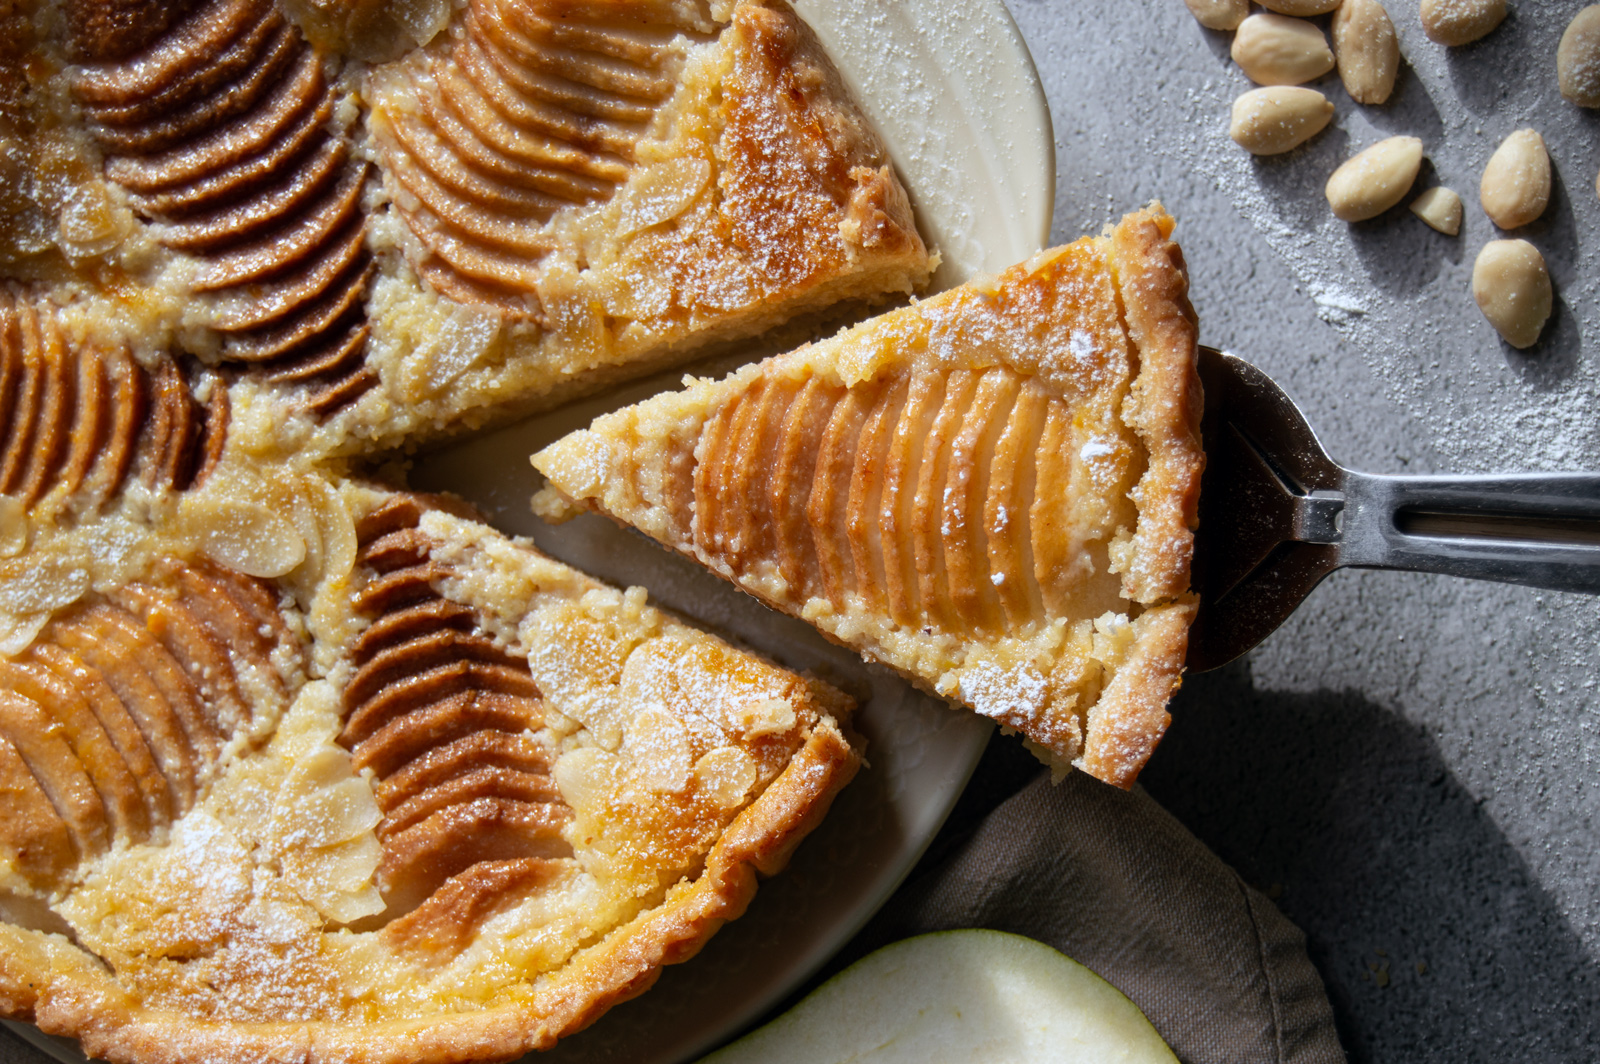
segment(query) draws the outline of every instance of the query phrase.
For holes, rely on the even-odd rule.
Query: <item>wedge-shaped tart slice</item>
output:
[[[203,490],[178,524],[214,527],[217,535],[164,536],[172,552],[55,610],[26,649],[0,660],[0,1012],[80,1040],[89,1055],[117,1062],[330,1061],[499,1061],[547,1046],[651,985],[663,965],[683,961],[750,902],[758,875],[777,871],[856,769],[843,694],[736,650],[647,606],[642,590],[612,590],[501,536],[441,501],[265,472],[251,486]],[[218,557],[282,575],[247,575]]]
[[[1072,764],[1116,785],[1129,786],[1168,724],[1166,703],[1178,685],[1194,603],[1187,584],[1201,468],[1195,322],[1171,219],[1157,206],[1126,218],[1105,235],[1041,253],[1028,262],[714,381],[703,380],[599,419],[533,457],[559,495],[629,523],[842,642],[1028,736],[1042,757],[1060,769]],[[561,499],[540,499],[558,517]]]

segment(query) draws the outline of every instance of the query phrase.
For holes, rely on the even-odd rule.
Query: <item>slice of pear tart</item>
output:
[[[1114,784],[1129,787],[1170,721],[1165,705],[1179,683],[1194,604],[1188,576],[1201,468],[1196,326],[1172,219],[1158,205],[1127,217],[1103,236],[1042,252],[1027,262],[715,380],[701,380],[598,419],[533,456],[551,486],[535,506],[558,520],[574,502],[634,526],[833,638],[1024,734],[1044,760],[1062,770],[1071,764]]]
[[[541,407],[844,300],[872,301],[913,292],[937,265],[917,234],[908,199],[879,140],[811,31],[782,0],[412,0],[396,5],[289,0],[63,0],[20,8],[0,46],[0,136],[6,149],[0,183],[0,275],[40,285],[56,303],[88,302],[130,342],[178,352],[224,373],[233,400],[235,441],[261,455],[347,455],[394,449]]]
[[[0,658],[0,1010],[81,1042],[87,1054],[118,1062],[506,1060],[550,1044],[651,985],[663,965],[684,960],[749,903],[758,876],[776,872],[857,767],[844,695],[753,657],[649,607],[642,590],[616,591],[505,538],[445,501],[280,470],[233,471],[225,460],[218,475],[177,502],[170,534],[119,555],[74,554],[70,535],[34,528],[35,558],[69,557],[87,570],[82,593],[55,608]]]

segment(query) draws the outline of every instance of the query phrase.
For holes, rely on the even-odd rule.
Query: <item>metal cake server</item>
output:
[[[1267,375],[1239,357],[1202,346],[1198,365],[1205,392],[1203,435],[1207,461],[1202,484],[1192,583],[1201,605],[1190,634],[1186,663],[1191,672],[1217,668],[1242,655],[1276,629],[1327,574],[1344,567],[1430,572],[1600,595],[1600,472],[1451,476],[1383,476],[1345,469],[1328,457],[1300,410]]]

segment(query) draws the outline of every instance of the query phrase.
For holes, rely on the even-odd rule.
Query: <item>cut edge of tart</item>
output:
[[[1022,732],[1040,757],[1060,772],[1072,765],[1119,786],[1130,786],[1171,720],[1165,705],[1178,687],[1195,603],[1188,581],[1201,470],[1197,328],[1171,217],[1157,203],[1095,237],[1039,253],[1027,262],[713,381],[689,379],[686,387],[602,417],[533,456],[549,483],[535,509],[558,520],[576,503],[632,525],[840,642],[894,667],[920,685]]]
[[[614,590],[480,524],[453,502],[283,471],[229,477],[229,487],[202,489],[150,560],[95,574],[80,600],[59,606],[30,645],[0,662],[9,680],[0,721],[0,1013],[79,1040],[87,1054],[117,1062],[503,1060],[552,1045],[652,985],[664,965],[684,961],[749,904],[758,878],[779,871],[860,764],[847,696],[738,650],[647,605],[643,589]],[[275,576],[247,576],[234,565],[279,569]]]

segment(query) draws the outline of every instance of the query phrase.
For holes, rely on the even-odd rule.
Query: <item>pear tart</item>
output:
[[[302,0],[64,0],[58,13],[14,25],[0,49],[0,202],[11,221],[0,236],[0,268],[59,303],[88,302],[125,343],[194,357],[226,377],[239,445],[267,458],[370,455],[541,407],[838,302],[906,295],[935,268],[884,149],[811,32],[781,0],[420,0],[402,5],[331,5]]]
[[[374,67],[367,81],[367,128],[389,204],[370,234],[384,264],[368,308],[386,389],[369,404],[390,425],[415,435],[430,434],[458,410],[512,401],[526,409],[550,404],[602,381],[681,359],[695,346],[757,333],[786,318],[840,301],[908,292],[925,281],[935,263],[917,236],[906,194],[894,177],[886,155],[809,29],[783,3],[764,0],[700,5],[671,0],[468,0],[445,34],[398,60]]]
[[[260,472],[252,489],[203,487],[185,495],[231,509],[222,530],[255,522],[242,537],[162,536],[167,551],[108,572],[0,662],[0,1008],[116,1062],[300,1059],[359,1061],[504,1060],[551,1044],[651,985],[663,965],[684,960],[749,903],[758,875],[777,872],[857,767],[844,695],[752,657],[648,607],[642,590],[615,591],[502,537],[444,501],[282,472]],[[276,578],[241,572],[283,567],[283,556],[301,559]],[[202,520],[179,504],[174,529]],[[270,501],[275,523],[249,507]],[[268,540],[298,536],[296,551]]]
[[[758,876],[778,871],[857,767],[845,695],[750,656],[507,539],[448,502],[367,486],[359,470],[401,447],[558,399],[836,301],[911,292],[934,268],[885,153],[810,32],[780,0],[422,0],[396,5],[367,0],[60,0],[0,16],[0,526],[0,1010],[118,1062],[503,1060],[549,1045],[644,989],[748,905]]]
[[[539,499],[545,512],[560,517],[566,501],[601,510],[697,560],[770,604],[1027,736],[1040,756],[1059,769],[1071,764],[1114,784],[1129,786],[1169,722],[1164,705],[1178,685],[1194,603],[1187,584],[1201,468],[1195,322],[1171,219],[1158,206],[1126,218],[1104,236],[1048,251],[1023,264],[714,381],[704,380],[606,416],[549,446],[532,459],[559,497]]]

